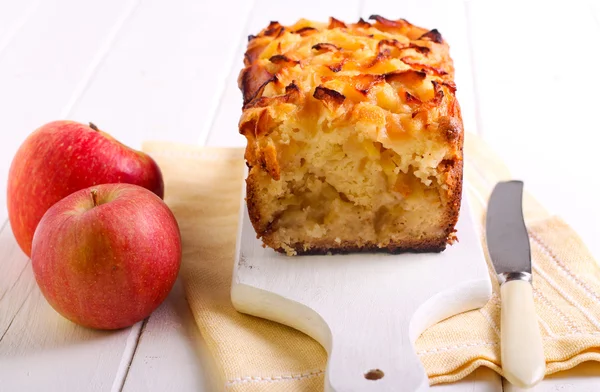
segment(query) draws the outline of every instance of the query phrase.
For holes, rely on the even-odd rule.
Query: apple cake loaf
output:
[[[250,218],[257,235],[267,246],[290,255],[382,250],[392,252],[412,251],[440,252],[453,240],[461,202],[463,166],[463,129],[460,108],[455,96],[454,71],[447,44],[438,31],[420,28],[404,20],[389,20],[379,16],[371,16],[372,23],[362,20],[350,25],[331,17],[328,24],[301,20],[291,27],[272,22],[256,36],[250,36],[238,83],[243,95],[243,110],[238,129],[247,139],[245,157],[249,171],[246,181],[246,201]]]

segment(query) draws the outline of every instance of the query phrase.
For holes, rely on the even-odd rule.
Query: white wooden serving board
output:
[[[325,390],[338,392],[359,391],[420,391],[429,389],[428,379],[414,349],[414,341],[429,326],[452,315],[484,306],[491,296],[491,283],[482,249],[467,201],[464,196],[457,231],[459,241],[441,253],[391,255],[374,253],[326,256],[301,256],[289,257],[264,248],[256,237],[243,202],[241,207],[240,226],[231,295],[233,305],[238,311],[282,323],[304,332],[319,342],[326,350],[329,356],[325,378]],[[364,374],[376,369],[383,371],[383,377],[377,380],[368,380]]]

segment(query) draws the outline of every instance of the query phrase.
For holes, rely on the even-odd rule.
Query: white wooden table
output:
[[[595,190],[600,189],[596,158],[600,103],[600,78],[595,76],[600,62],[600,4],[576,1],[538,2],[411,0],[303,0],[296,2],[269,0],[242,1],[76,0],[0,0],[0,391],[217,391],[222,388],[188,308],[179,282],[165,303],[146,322],[116,333],[94,332],[71,324],[52,311],[35,285],[29,261],[18,248],[6,219],[6,177],[12,156],[27,134],[47,121],[63,118],[95,123],[128,145],[139,147],[144,139],[157,139],[209,145],[242,146],[246,140],[236,133],[241,101],[236,81],[247,36],[274,20],[289,24],[300,17],[324,20],[331,15],[349,21],[375,14],[406,18],[416,24],[439,29],[449,42],[457,70],[457,83],[467,131],[480,133],[504,158],[516,176],[524,180],[528,189],[552,211],[562,216],[579,232],[599,260],[600,211]],[[600,380],[600,365],[589,363],[543,381],[534,391],[598,391]],[[500,377],[482,368],[460,383],[436,387],[437,392],[493,392],[504,390]],[[505,383],[504,391],[517,391]]]

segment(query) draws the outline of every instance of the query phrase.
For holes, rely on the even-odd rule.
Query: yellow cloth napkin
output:
[[[194,147],[163,143],[147,143],[144,147],[157,161],[163,172],[166,190],[166,201],[173,211],[180,225],[183,242],[183,259],[181,273],[188,301],[199,329],[204,337],[221,373],[223,385],[227,391],[322,391],[326,356],[324,349],[310,337],[283,325],[235,312],[229,296],[233,265],[244,163],[242,149],[219,149]],[[549,215],[530,196],[525,195],[524,209],[532,248],[535,302],[544,343],[548,374],[568,369],[586,360],[600,361],[600,269],[578,236],[560,219]],[[495,276],[493,299],[481,309],[460,314],[431,327],[417,339],[416,349],[433,384],[458,381],[480,366],[487,366],[501,374],[499,345],[500,303]],[[465,188],[482,230],[487,199],[495,182],[511,178],[506,168],[481,140],[470,134],[465,139]]]

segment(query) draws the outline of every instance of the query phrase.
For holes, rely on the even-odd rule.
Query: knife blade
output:
[[[523,181],[508,181],[497,184],[492,193],[489,200],[486,221],[487,242],[490,255],[496,272],[505,280],[509,274],[517,274],[522,273],[531,274],[531,266],[530,245],[527,230],[523,219],[522,204]]]
[[[501,362],[505,378],[512,384],[522,388],[530,388],[543,379],[545,372],[545,361],[542,341],[533,299],[531,256],[530,244],[522,209],[523,181],[507,181],[496,184],[489,199],[486,220],[486,239],[489,254],[500,284],[501,309]]]

